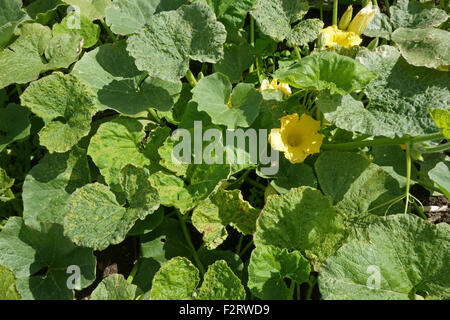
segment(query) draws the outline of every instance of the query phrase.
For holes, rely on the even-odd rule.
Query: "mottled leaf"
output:
[[[96,112],[96,108],[94,104],[94,96],[89,88],[72,75],[65,75],[58,72],[31,83],[21,96],[21,103],[28,108],[35,114],[44,120],[45,126],[39,133],[40,144],[44,146],[51,152],[57,152],[62,153],[70,150],[80,139],[88,134],[90,130],[90,126],[93,116]]]
[[[20,28],[19,37],[8,47],[0,51],[0,89],[14,83],[24,84],[37,79],[40,73],[50,70],[67,67],[77,59],[81,51],[82,39],[79,35],[73,34],[59,34],[52,37],[52,32],[48,27],[35,23],[30,24],[23,24]]]
[[[258,246],[252,252],[248,268],[249,276],[248,286],[253,295],[261,299],[274,300],[281,300],[288,299],[289,295],[289,290],[284,280],[288,278],[299,284],[303,283],[309,279],[310,267],[309,261],[297,250],[290,251],[286,249],[282,249],[272,246]]]
[[[415,0],[398,0],[395,5],[390,7],[390,14],[392,23],[395,28],[419,28],[436,27],[446,21],[448,17],[447,13],[441,9],[435,8],[433,2],[422,3]]]
[[[291,190],[289,193],[281,196],[273,196],[269,197],[257,221],[256,233],[254,235],[254,240],[257,246],[264,245],[272,245],[279,248],[285,248],[291,250],[297,250],[304,253],[310,260],[317,271],[321,263],[323,262],[339,248],[347,237],[347,232],[344,223],[344,217],[336,209],[332,207],[328,199],[322,196],[319,191],[308,187],[302,187]]]
[[[448,87],[448,74],[427,68],[411,66],[400,56],[400,52],[395,48],[390,46],[380,46],[375,51],[363,50],[358,53],[357,60],[371,70],[375,71],[379,75],[364,90],[370,101],[370,106],[367,110],[374,115],[376,119],[384,124],[383,128],[390,128],[382,135],[390,137],[409,135],[416,135],[433,133],[438,130],[428,112],[428,108],[446,109],[450,103],[450,93]]]
[[[124,276],[120,274],[111,274],[111,275],[103,279],[101,283],[97,286],[90,296],[90,300],[134,300],[138,294],[139,290],[138,290],[137,286],[128,283]]]
[[[392,39],[397,45],[402,55],[408,63],[417,66],[424,66],[430,68],[437,68],[441,66],[445,66],[450,65],[450,32],[434,28],[419,29],[399,28],[392,35]]]
[[[319,288],[324,299],[349,299],[388,300],[397,299],[402,300],[413,299],[450,299],[450,272],[448,266],[450,247],[450,230],[448,224],[443,223],[434,225],[413,215],[395,215],[380,219],[368,227],[367,237],[360,239],[353,239],[342,247],[323,264],[319,276]]]
[[[189,60],[191,59],[202,62],[215,63],[223,57],[223,44],[226,38],[226,32],[224,26],[216,20],[214,13],[209,6],[202,2],[196,2],[190,5],[184,5],[174,11],[162,12],[153,16],[150,22],[127,40],[127,49],[136,60],[137,69],[147,71],[150,76],[157,77],[165,80],[176,81],[185,75],[189,67]]]
[[[75,246],[67,237],[63,236],[63,230],[61,226],[56,224],[41,224],[38,229],[32,229],[24,225],[22,218],[12,216],[0,234],[0,263],[12,271],[18,279],[16,286],[19,293],[25,300],[38,299],[36,300],[73,299],[73,290],[69,289],[67,283],[73,284],[78,290],[86,287],[94,281],[96,260],[91,249]],[[79,283],[74,284],[67,279],[74,271],[68,272],[70,266],[79,267],[80,274]]]
[[[71,194],[77,189],[90,182],[90,175],[86,151],[75,146],[71,151],[63,154],[48,154],[34,167],[31,170],[25,179],[22,196],[24,208],[23,216],[24,220],[27,225],[33,225],[38,222],[47,222],[63,224],[66,213],[66,206]]]
[[[153,280],[152,288],[150,294],[150,300],[192,300],[194,292],[200,280],[198,269],[187,259],[183,257],[175,257],[163,264],[155,276]]]
[[[140,29],[152,19],[154,14],[165,11],[175,10],[182,5],[187,3],[187,0],[172,0],[168,1],[164,0],[113,0],[112,5],[106,9],[106,22],[114,33],[121,35],[128,35],[134,33]]]
[[[209,266],[207,271],[204,276],[202,284],[198,291],[197,300],[244,300],[246,295],[245,289],[240,280],[233,272],[224,260],[220,260]]]

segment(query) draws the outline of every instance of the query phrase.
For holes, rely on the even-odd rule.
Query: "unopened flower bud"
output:
[[[352,5],[349,5],[347,9],[342,16],[339,22],[339,26],[338,24],[339,29],[344,30],[346,30],[350,23],[352,19],[353,11],[353,9]]]
[[[376,12],[376,11],[373,7],[371,2],[369,2],[369,4],[359,11],[352,21],[348,27],[347,31],[350,31],[356,33],[357,35],[361,35],[364,31],[372,19]]]
[[[379,41],[379,38],[377,37],[375,38],[368,44],[367,49],[371,50],[372,51],[376,49],[378,45]]]

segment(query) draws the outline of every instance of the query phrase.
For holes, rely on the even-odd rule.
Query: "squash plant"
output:
[[[444,218],[437,224],[432,218],[427,196],[447,203],[450,196],[450,116],[449,67],[450,63],[449,2],[420,0],[371,1],[363,0],[93,0],[0,0],[0,300],[7,299],[194,299],[198,300],[283,299],[450,299],[450,231],[447,206],[436,206]]]

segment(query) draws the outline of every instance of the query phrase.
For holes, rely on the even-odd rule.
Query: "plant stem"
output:
[[[299,51],[299,48],[296,46],[294,46],[294,52],[297,58],[297,60],[301,60],[301,55]]]
[[[22,94],[22,90],[19,84],[15,84],[16,89],[19,96],[23,95]]]
[[[438,152],[445,151],[450,149],[450,142],[434,147],[431,147],[426,149],[422,152],[423,154],[428,153],[433,153]]]
[[[241,250],[240,255],[241,257],[250,249],[253,244],[253,240],[252,240]]]
[[[392,138],[383,138],[375,140],[365,141],[356,141],[347,143],[333,144],[326,144],[322,145],[322,150],[347,150],[352,149],[369,146],[392,145],[406,144],[407,142],[414,143],[438,139],[442,139],[445,137],[440,133],[430,134],[422,135],[414,137],[407,137],[391,139]]]
[[[106,24],[104,20],[105,19],[100,19],[100,21],[103,27],[106,31],[109,36],[113,41],[113,42],[117,42],[117,38]]]
[[[372,1],[374,6],[378,6],[377,0],[374,0]]]
[[[203,265],[192,242],[189,231],[188,230],[186,224],[185,219],[176,209],[176,213],[180,222],[181,228],[188,245],[191,249],[193,256],[194,259],[201,274],[202,275],[206,272]]]
[[[389,17],[390,15],[390,7],[389,0],[384,0],[384,1],[386,8],[386,13]]]
[[[255,44],[254,24],[254,20],[252,16],[250,16],[250,44],[253,48]],[[254,65],[252,64],[249,69],[249,72],[253,72],[254,70]]]
[[[424,212],[420,206],[416,204],[416,201],[412,201],[412,203],[414,207],[417,212],[423,219],[428,220],[428,219]]]
[[[296,292],[297,290],[296,294],[297,292],[297,300],[301,300],[301,296],[300,285],[298,282],[296,285],[297,289]]]
[[[244,237],[243,233],[242,235],[241,233],[240,236],[237,247],[236,248],[236,254],[239,255],[240,253],[240,252],[242,245]]]
[[[295,281],[291,279],[291,283],[289,289],[288,301],[289,300],[293,300],[294,293],[295,291],[296,283]]]
[[[148,111],[150,115],[151,115],[154,120],[160,124],[162,124],[162,121],[157,114],[157,113],[153,108],[149,108]]]
[[[409,195],[411,180],[411,144],[412,143],[408,142],[404,145],[406,145],[406,191],[405,196],[406,194],[405,208],[404,213],[407,214],[409,205]]]
[[[247,178],[246,176],[245,181],[254,186],[264,191],[265,191],[266,188],[267,187],[262,184],[248,177]]]
[[[316,277],[312,275],[311,274],[310,279],[308,282],[309,286],[307,291],[306,298],[307,300],[311,300],[311,296],[315,285],[317,281]]]
[[[194,76],[190,69],[189,68],[185,76],[191,86],[194,87],[197,85],[197,81]]]
[[[130,284],[132,284],[133,281],[135,276],[136,275],[139,268],[139,259],[134,265],[131,271],[129,277],[128,275],[127,282]]]
[[[333,9],[332,24],[337,26],[338,24],[338,0],[333,0]]]
[[[427,189],[431,190],[435,192],[442,193],[442,191],[438,188],[425,182],[419,180],[417,183],[423,187]]]

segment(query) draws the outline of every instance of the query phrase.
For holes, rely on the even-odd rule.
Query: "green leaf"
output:
[[[256,220],[261,210],[252,207],[248,202],[244,200],[240,190],[226,190],[220,189],[205,201],[199,204],[192,214],[192,223],[199,232],[203,233],[203,241],[208,249],[214,249],[222,243],[227,238],[228,234],[226,227],[231,225],[240,232],[245,235],[249,235],[254,233],[256,226]]]
[[[127,233],[132,227],[137,218],[133,215],[128,215],[127,210],[118,203],[115,196],[108,187],[97,183],[94,183],[75,190],[70,197],[67,208],[67,214],[64,221],[64,233],[77,245],[92,248],[96,250],[102,250],[106,248],[110,245],[119,243],[123,241]]]
[[[112,274],[102,280],[102,281],[95,289],[90,296],[90,300],[134,300],[139,293],[139,291],[136,285],[129,284],[122,274]]]
[[[65,233],[76,243],[83,246],[90,247],[100,250],[104,249],[111,244],[116,244],[122,242],[127,234],[138,219],[143,220],[158,209],[160,204],[157,190],[152,187],[150,183],[148,170],[144,168],[138,168],[132,165],[128,165],[120,171],[120,177],[121,189],[117,196],[126,198],[126,209],[119,204],[116,197],[108,187],[97,183],[85,186],[75,191],[70,197],[67,208],[68,212],[64,220]]]
[[[75,12],[69,14],[64,17],[61,23],[57,23],[53,25],[52,30],[54,35],[68,33],[68,34],[73,33],[80,35],[83,39],[83,48],[89,48],[93,46],[98,42],[100,34],[100,26],[91,22],[91,20],[84,16],[79,14]],[[79,27],[75,27],[70,23],[73,23],[74,19],[79,19]]]
[[[292,47],[297,46],[302,47],[307,45],[311,42],[317,39],[320,34],[321,29],[323,28],[324,24],[320,19],[307,19],[299,22],[292,30],[292,31],[287,38],[288,45]]]
[[[257,0],[203,0],[213,9],[216,16],[219,21],[223,23],[228,31],[234,31],[239,29],[243,27],[247,14],[250,10],[256,1]]]
[[[253,17],[262,33],[279,42],[289,38],[292,31],[291,24],[301,19],[307,12],[309,8],[308,2],[304,0],[257,0],[251,12],[252,17]]]
[[[159,164],[163,167],[181,177],[185,176],[188,166],[189,165],[182,162],[178,163],[172,160],[173,151],[174,147],[179,143],[174,141],[170,138],[172,137],[168,136],[163,145],[158,149],[158,153],[160,158]]]
[[[292,190],[285,195],[269,197],[257,221],[256,233],[254,235],[254,239],[256,246],[265,245],[272,245],[282,249],[297,250],[305,253],[306,258],[309,258],[316,271],[322,263],[339,248],[347,237],[347,232],[344,223],[344,218],[336,209],[332,207],[328,199],[322,196],[319,191],[308,187],[301,187]]]
[[[429,170],[428,173],[429,178],[436,184],[437,184],[439,188],[445,196],[449,199],[450,199],[450,162],[449,160],[445,160],[436,164],[433,169]]]
[[[447,20],[448,16],[445,11],[434,7],[433,2],[423,3],[413,0],[398,0],[396,4],[390,7],[390,14],[392,23],[395,28],[418,28],[437,27]]]
[[[189,60],[212,63],[218,62],[223,56],[223,44],[226,39],[226,32],[224,26],[216,20],[214,13],[209,6],[202,2],[196,2],[190,5],[184,5],[174,11],[162,12],[153,16],[150,22],[127,40],[127,49],[136,60],[136,65],[139,70],[145,70],[152,76],[171,81],[176,81],[183,77],[189,68]]]
[[[6,108],[0,108],[0,152],[8,145],[13,142],[23,139],[29,136],[30,130],[30,122],[29,118],[30,112],[25,108],[13,103],[6,105]]]
[[[337,93],[343,95],[364,88],[370,81],[376,77],[375,73],[367,70],[364,66],[349,57],[343,56],[333,52],[324,52],[316,54],[310,55],[286,69],[280,70],[274,75],[278,80],[285,81],[294,87],[309,90],[324,90],[329,89],[332,94]]]
[[[438,128],[439,128],[447,140],[449,140],[450,138],[450,110],[446,109],[445,110],[433,108],[430,108],[429,111]]]
[[[89,88],[72,75],[65,75],[59,72],[53,74],[31,83],[21,96],[21,103],[28,108],[35,114],[44,120],[45,126],[39,133],[40,143],[44,146],[51,152],[57,152],[62,153],[70,150],[80,139],[88,134],[90,130],[90,125],[93,116],[96,112],[96,108],[94,104],[94,97]]]
[[[150,174],[146,168],[139,168],[132,165],[128,165],[122,169],[120,173],[120,181],[122,188],[126,195],[129,206],[127,210],[127,215],[131,215],[137,217],[142,220],[148,215],[156,211],[160,205],[160,200],[157,189],[153,188],[150,182]]]
[[[145,156],[142,142],[146,135],[143,130],[143,126],[138,120],[125,117],[117,117],[107,122],[101,124],[97,132],[92,138],[88,150],[88,154],[92,159],[109,185],[115,189],[119,183],[119,176],[120,172],[126,165],[131,164],[138,167],[144,167],[150,165],[150,160]]]
[[[392,26],[389,17],[385,13],[381,13],[378,6],[375,8],[376,12],[372,19],[369,23],[366,28],[363,32],[364,35],[371,37],[381,37],[389,40],[392,32]]]
[[[262,101],[262,95],[252,84],[240,83],[232,90],[232,86],[228,77],[220,73],[216,73],[201,79],[193,90],[193,101],[198,103],[198,110],[206,112],[215,124],[224,125],[232,129],[239,127],[249,127],[257,117],[259,112],[259,107]]]
[[[317,180],[311,167],[304,163],[300,163],[294,164],[290,163],[284,156],[280,160],[279,168],[280,167],[275,179],[270,184],[278,193],[283,194],[288,193],[291,189],[303,186],[307,186],[317,188]]]
[[[75,7],[78,7],[81,13],[91,20],[101,19],[105,17],[105,9],[111,5],[111,0],[62,0],[66,3]]]
[[[331,95],[328,90],[320,94],[317,101],[317,107],[323,112],[325,119],[339,128],[350,131],[377,136],[386,136],[393,137],[394,135],[391,129],[380,119],[372,113],[370,108],[366,109],[363,103],[349,94],[343,96],[339,94]]]
[[[26,226],[20,217],[11,217],[0,234],[0,263],[12,271],[18,279],[16,286],[23,299],[51,300],[56,299],[73,299],[73,290],[68,289],[67,283],[71,274],[67,274],[68,267],[74,265],[80,267],[79,290],[88,286],[95,280],[95,272],[96,260],[91,249],[78,247],[73,244],[67,237],[63,236],[63,230],[61,226],[56,224],[41,224],[39,229],[32,229]]]
[[[161,204],[165,206],[170,207],[174,206],[179,209],[183,213],[189,211],[194,205],[193,199],[189,192],[186,188],[183,180],[174,175],[165,173],[161,171],[151,175],[150,180],[153,187],[157,189],[160,197]]]
[[[163,207],[159,207],[153,214],[149,215],[143,220],[138,220],[131,230],[128,232],[128,236],[140,236],[150,232],[157,228],[164,220],[164,209]]]
[[[63,224],[66,211],[66,206],[71,194],[77,189],[85,185],[90,182],[90,175],[86,150],[76,147],[74,147],[71,151],[63,154],[48,154],[35,166],[34,166],[26,177],[24,182],[22,195],[24,208],[23,216],[24,220],[27,225],[33,225],[38,222],[47,222]]]
[[[319,288],[324,299],[380,299],[385,300],[398,299],[402,300],[411,299],[435,299],[442,300],[450,298],[450,272],[448,266],[450,247],[450,230],[448,224],[442,223],[436,226],[413,215],[395,215],[384,218],[380,218],[367,229],[367,238],[354,239],[343,246],[323,264],[319,276]]]
[[[134,33],[140,29],[146,24],[153,19],[153,15],[160,12],[165,11],[175,10],[182,5],[187,3],[187,0],[173,0],[169,1],[161,0],[154,0],[150,1],[146,0],[113,0],[112,5],[106,9],[106,22],[114,33],[121,35],[129,35]]]
[[[227,180],[231,173],[231,166],[227,164],[215,164],[211,165],[207,164],[192,164],[188,166],[187,175],[187,179],[189,182],[187,189],[193,198],[194,202],[200,201],[208,197],[220,183],[223,180]]]
[[[150,294],[150,300],[192,300],[194,291],[200,281],[198,269],[187,259],[183,257],[175,257],[163,264],[153,279],[152,288]]]
[[[213,250],[209,250],[205,247],[201,247],[198,251],[199,258],[205,267],[211,265],[220,260],[224,260],[231,269],[236,276],[238,276],[244,283],[244,277],[246,276],[246,272],[244,272],[244,264],[239,256],[235,253],[229,250],[224,251],[224,250],[217,249]]]
[[[408,63],[417,66],[424,66],[430,68],[437,68],[441,66],[445,66],[450,65],[450,50],[448,49],[450,46],[450,32],[434,28],[419,29],[398,28],[392,35],[392,40],[397,44],[402,55]]]
[[[219,72],[225,75],[229,78],[230,82],[234,84],[240,82],[244,71],[248,69],[253,64],[254,60],[254,56],[251,52],[252,48],[246,41],[239,44],[232,44],[225,46],[224,51],[224,56],[222,60],[221,60],[213,66],[215,72]]]
[[[209,266],[207,272],[205,273],[203,282],[198,291],[197,300],[245,300],[246,294],[244,287],[238,277],[233,272],[224,260],[220,260]]]
[[[399,145],[386,146],[376,146],[372,147],[371,154],[373,158],[373,163],[377,165],[398,181],[400,188],[405,188],[407,180],[406,175],[406,156],[405,151],[401,149]],[[411,184],[415,183],[418,178],[418,173],[416,167],[412,165],[411,170]]]
[[[72,73],[74,74],[91,87],[97,95],[97,104],[100,110],[113,109],[124,114],[128,114],[133,115],[145,111],[151,107],[161,110],[167,111],[175,104],[181,90],[181,85],[180,81],[171,82],[152,77],[148,77],[146,73],[137,70],[133,59],[126,50],[126,41],[120,41],[117,43],[103,45],[84,55],[82,59],[76,63]]]
[[[21,300],[21,297],[17,291],[16,286],[17,279],[14,275],[14,273],[7,268],[2,265],[0,265],[0,300]]]
[[[174,219],[165,219],[160,226],[153,231],[141,237],[141,257],[139,260],[139,268],[133,282],[146,292],[150,290],[154,276],[160,268],[163,263],[177,256],[183,256],[191,260],[192,260],[191,249],[187,244],[180,225],[179,221]]]
[[[304,258],[300,252],[296,250],[291,252],[286,249],[282,249],[272,246],[258,246],[252,252],[248,268],[249,276],[248,286],[253,295],[261,299],[268,300],[284,300],[289,298],[289,290],[284,279],[288,278],[300,284],[308,280],[310,272],[310,265],[308,260]]]
[[[60,6],[66,5],[60,0],[35,0],[28,4],[24,9],[29,16],[34,20],[39,23],[45,25],[49,24],[58,18],[59,21],[58,10]]]
[[[81,50],[82,39],[79,35],[71,34],[59,34],[52,37],[52,32],[48,27],[35,23],[30,24],[23,24],[20,29],[19,37],[8,47],[0,51],[0,89],[14,83],[23,84],[37,79],[40,73],[51,70],[68,67],[72,63],[77,60]]]
[[[405,193],[400,188],[398,182],[382,169],[369,161],[366,157],[350,152],[324,152],[319,157],[315,164],[318,180],[322,190],[334,206],[345,214],[351,220],[355,221],[362,218],[370,212],[372,214],[384,215],[389,208],[390,201]]]
[[[427,68],[411,66],[400,56],[400,52],[395,48],[390,46],[380,46],[375,51],[361,50],[357,56],[357,60],[371,70],[377,72],[378,78],[374,80],[363,90],[370,100],[370,105],[368,109],[384,126],[390,128],[382,135],[390,137],[409,135],[418,135],[437,132],[437,128],[428,112],[428,108],[446,109],[450,102],[450,93],[448,87],[448,74]]]
[[[2,9],[0,13],[0,49],[7,45],[10,40],[14,34],[17,26],[23,21],[25,17],[25,13],[22,9],[22,1],[18,0],[0,0],[0,6]]]

